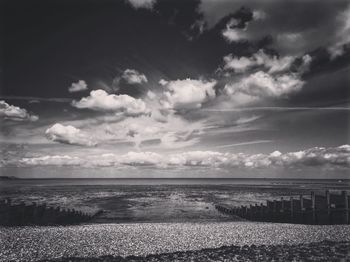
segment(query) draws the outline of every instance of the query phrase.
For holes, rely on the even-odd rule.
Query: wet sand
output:
[[[232,184],[210,185],[72,185],[46,184],[39,181],[35,184],[24,184],[20,186],[7,183],[0,186],[0,198],[10,197],[14,202],[23,200],[29,203],[33,202],[73,209],[93,214],[100,210],[105,211],[92,222],[94,223],[121,223],[144,222],[217,222],[238,221],[237,217],[222,215],[214,209],[215,204],[242,205],[258,204],[285,196],[304,194],[310,194],[310,189],[315,190],[312,185],[294,184],[283,185],[279,184],[254,186],[255,185],[236,185]],[[324,193],[323,187],[320,192]]]
[[[152,254],[159,254],[217,248],[224,246],[264,245],[269,246],[305,244],[315,242],[320,242],[325,240],[337,242],[350,241],[350,225],[342,225],[319,226],[265,223],[234,222],[223,222],[219,223],[152,223],[102,224],[62,227],[28,227],[0,228],[0,261],[33,261],[66,257],[74,257],[97,258],[103,256],[125,257],[130,256],[146,256]]]

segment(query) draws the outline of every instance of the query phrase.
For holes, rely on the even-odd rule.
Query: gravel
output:
[[[124,224],[102,224],[60,227],[0,227],[0,261],[32,261],[52,259],[66,257],[83,257],[119,256],[123,257],[132,256],[146,256],[152,254],[172,253],[182,251],[197,250],[227,246],[261,245],[270,246],[297,245],[327,240],[335,242],[350,241],[350,225],[329,225],[325,226],[315,225],[302,225],[267,223],[235,222],[225,223],[146,223]]]
[[[56,259],[50,260],[53,262],[130,262],[138,262],[142,261],[147,262],[156,262],[181,261],[185,262],[192,261],[198,262],[209,261],[278,261],[322,261],[326,262],[335,261],[350,261],[350,242],[341,242],[321,241],[323,242],[294,245],[257,246],[253,245],[249,246],[224,246],[220,248],[212,249],[206,249],[195,251],[189,251],[168,253],[143,256],[130,256],[126,257],[116,256],[103,256],[96,258],[85,258],[73,257]]]

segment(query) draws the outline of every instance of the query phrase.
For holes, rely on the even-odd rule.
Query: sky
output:
[[[350,158],[349,134],[350,112],[350,3],[345,0],[326,1],[320,0],[270,0],[262,1],[244,0],[50,0],[8,0],[2,2],[2,35],[0,42],[0,174],[24,177],[216,177],[349,178]]]

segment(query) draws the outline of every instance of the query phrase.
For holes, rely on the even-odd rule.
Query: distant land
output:
[[[20,178],[13,176],[0,176],[0,180],[16,180],[20,179]]]

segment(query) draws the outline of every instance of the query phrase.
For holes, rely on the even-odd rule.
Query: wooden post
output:
[[[284,212],[284,200],[282,196],[281,198],[281,208],[280,212]]]
[[[6,201],[5,204],[7,204],[9,207],[11,204],[11,199],[10,198],[6,198],[5,201]]]
[[[24,201],[20,201],[20,204],[18,205],[19,217],[20,225],[25,225],[26,223],[27,216],[26,215],[26,206]]]
[[[277,202],[275,199],[273,202],[273,221],[276,222],[277,220]]]
[[[304,208],[303,195],[300,195],[300,208],[301,212],[300,210],[301,214],[301,222],[304,223],[304,213],[305,209]]]
[[[249,208],[250,214],[249,219],[252,220],[253,218],[253,206],[251,203]]]
[[[294,208],[293,197],[290,197],[290,220],[292,224],[294,221]]]
[[[312,216],[312,223],[315,224],[316,224],[316,218],[315,203],[315,194],[312,190],[311,195],[311,200]]]
[[[265,221],[264,211],[264,207],[263,203],[261,203],[260,208],[261,214],[260,212],[261,220],[261,221]]]
[[[344,209],[345,224],[349,224],[349,207],[348,202],[347,191],[342,191],[342,194],[344,202]]]
[[[327,223],[330,224],[332,223],[331,213],[331,209],[330,196],[329,190],[326,190],[326,198],[327,214]]]

